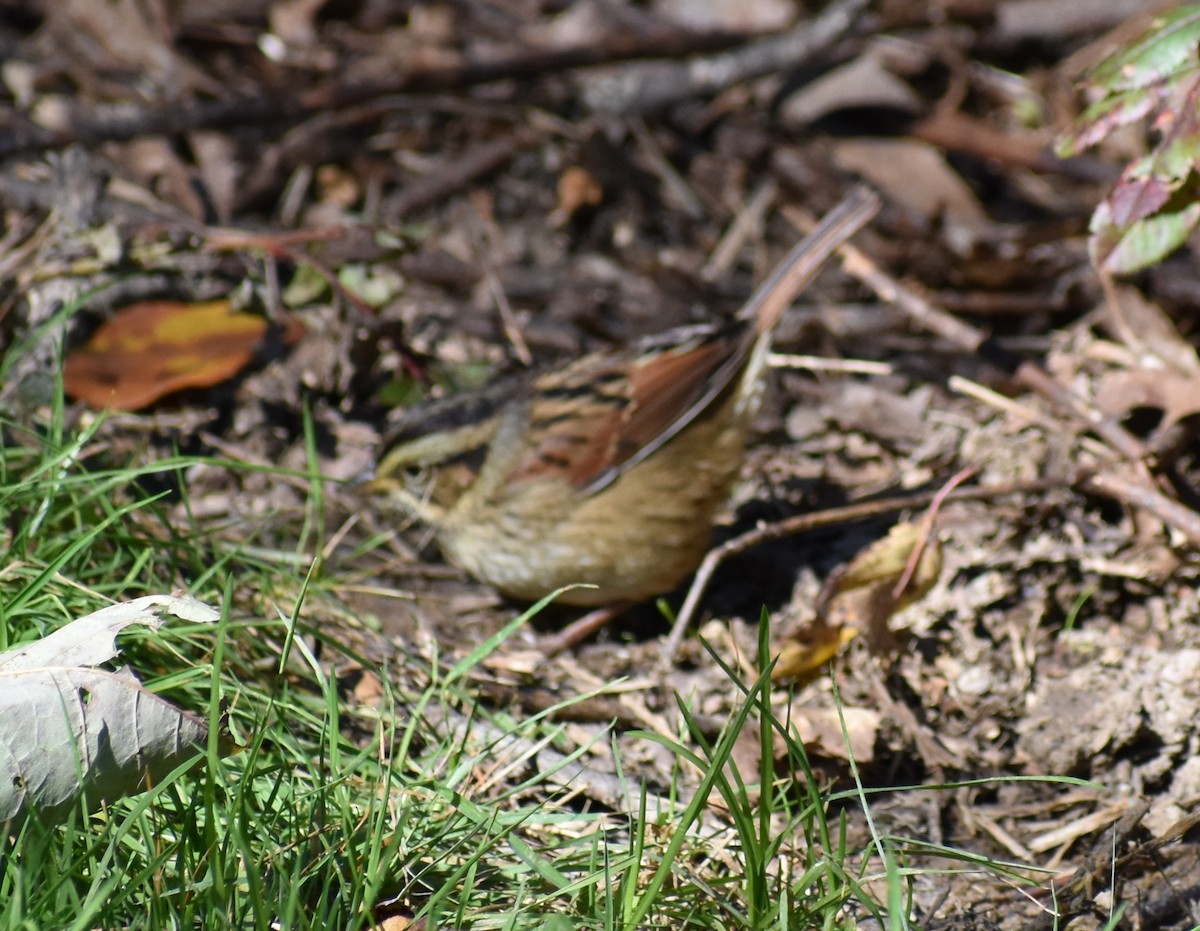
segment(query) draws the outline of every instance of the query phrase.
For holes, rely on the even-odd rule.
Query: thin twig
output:
[[[894,374],[894,366],[889,363],[857,359],[844,359],[810,355],[773,353],[767,355],[766,362],[768,366],[775,368],[783,368],[817,372],[833,372],[841,374],[859,374],[883,376]]]
[[[893,599],[899,600],[916,571],[931,536],[938,512],[942,504],[953,490],[964,481],[978,473],[978,467],[968,467],[961,470],[951,477],[936,494],[930,504],[922,521],[920,535],[910,554],[909,559],[904,571],[894,587],[892,595]]]
[[[629,114],[656,111],[683,100],[715,94],[742,82],[803,65],[810,65],[848,33],[870,0],[834,0],[815,19],[802,23],[785,33],[755,40],[729,51],[683,61],[662,61],[606,70],[600,74],[585,75],[583,99],[593,108],[613,113]]]
[[[947,382],[947,386],[950,390],[974,399],[1019,420],[1023,420],[1047,430],[1056,431],[1061,429],[1061,424],[1032,408],[978,383],[959,375],[951,375]]]
[[[90,145],[106,141],[120,141],[148,135],[176,135],[203,128],[229,129],[244,126],[299,123],[317,113],[340,109],[390,95],[454,90],[505,79],[533,78],[589,66],[645,59],[671,58],[716,52],[746,44],[746,35],[727,32],[701,32],[670,28],[634,31],[628,30],[557,48],[523,48],[504,56],[467,56],[447,64],[440,61],[426,66],[407,64],[383,79],[368,81],[333,81],[299,93],[289,87],[285,93],[188,103],[175,102],[140,108],[131,114],[128,104],[109,107],[90,105],[70,110],[58,125],[46,128],[15,113],[15,125],[0,137],[0,158],[32,151],[63,148],[75,143]]]
[[[868,287],[882,300],[897,305],[918,326],[943,338],[964,351],[976,353],[986,340],[986,335],[933,305],[886,273],[871,259],[856,247],[844,245],[837,250],[845,271]],[[801,231],[807,231],[815,224],[811,213],[793,205],[786,205],[781,209],[785,218]]]
[[[700,274],[701,279],[708,282],[714,282],[724,277],[735,261],[744,244],[751,234],[762,229],[764,219],[774,200],[778,189],[774,179],[767,177],[745,203],[725,232],[702,268]]]
[[[519,132],[502,139],[485,142],[449,159],[437,172],[408,184],[395,196],[386,201],[383,210],[389,216],[403,220],[413,213],[445,199],[473,182],[498,169],[514,156],[519,149],[533,141],[530,134]]]
[[[754,528],[710,550],[700,565],[661,652],[660,663],[664,668],[670,668],[683,637],[695,614],[700,601],[716,570],[727,559],[763,543],[820,528],[853,522],[902,510],[926,507],[943,494],[943,489],[935,491],[879,499],[803,514]],[[962,489],[957,489],[945,496],[949,500],[983,500],[1010,495],[1049,490],[1063,486],[1063,481],[1050,479]]]
[[[620,602],[616,604],[593,609],[555,633],[541,638],[538,647],[544,656],[551,657],[573,647],[605,627],[621,614],[630,608],[631,604],[627,602]]]
[[[1083,481],[1084,488],[1119,501],[1132,508],[1144,510],[1154,515],[1165,524],[1177,530],[1194,546],[1200,546],[1200,514],[1163,494],[1147,484],[1115,473],[1111,470],[1102,470],[1094,473]]]
[[[499,277],[493,256],[503,248],[502,236],[493,219],[490,205],[482,192],[474,192],[471,198],[476,244],[476,257],[483,270],[483,280],[497,309],[503,330],[519,362],[524,366],[531,366],[533,357]]]
[[[1092,183],[1111,183],[1119,172],[1112,164],[1092,156],[1058,158],[1040,135],[1016,133],[995,128],[983,119],[971,116],[956,108],[938,106],[929,116],[911,126],[910,135],[944,150],[966,154],[1006,165],[1027,168],[1039,173],[1060,175]]]
[[[530,366],[533,361],[532,354],[499,278],[493,268],[487,267],[484,273],[484,279],[495,304],[501,321],[502,328],[512,347],[515,355],[520,363],[525,366]]]
[[[1019,366],[1015,373],[1017,380],[1049,401],[1060,411],[1065,413],[1092,430],[1122,456],[1131,461],[1145,463],[1151,458],[1149,451],[1145,445],[1121,426],[1113,417],[1101,411],[1054,379],[1050,374],[1034,363],[1026,361]]]
[[[643,120],[636,118],[629,120],[629,127],[647,166],[662,182],[666,201],[675,203],[690,219],[698,221],[706,217],[705,208],[687,181],[669,160],[660,145]]]

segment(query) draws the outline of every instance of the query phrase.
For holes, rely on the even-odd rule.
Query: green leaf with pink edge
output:
[[[1192,202],[1179,209],[1165,212],[1124,225],[1114,224],[1108,202],[1104,202],[1097,210],[1093,217],[1089,249],[1094,264],[1104,271],[1114,275],[1129,274],[1142,270],[1160,261],[1182,244],[1200,220],[1200,203]]]

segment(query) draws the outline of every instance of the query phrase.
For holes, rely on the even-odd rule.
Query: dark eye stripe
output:
[[[523,394],[527,376],[499,379],[482,391],[422,403],[414,406],[407,411],[404,418],[385,438],[383,447],[393,449],[437,432],[453,432],[464,427],[468,428],[498,415],[512,399]]]

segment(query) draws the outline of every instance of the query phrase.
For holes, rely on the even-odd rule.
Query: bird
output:
[[[675,328],[616,350],[596,352],[547,370],[501,379],[480,390],[415,406],[382,442],[368,490],[428,524],[445,557],[471,575],[514,599],[533,602],[557,591],[560,604],[594,607],[641,602],[673,590],[693,572],[710,546],[713,521],[741,471],[751,422],[762,396],[764,368],[774,332],[784,312],[837,249],[875,216],[881,205],[877,194],[861,185],[853,189],[778,265],[731,320]]]

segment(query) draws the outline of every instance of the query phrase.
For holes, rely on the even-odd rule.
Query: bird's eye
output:
[[[421,483],[428,479],[430,472],[429,467],[418,464],[410,464],[403,467],[402,474],[405,481],[411,484]]]

